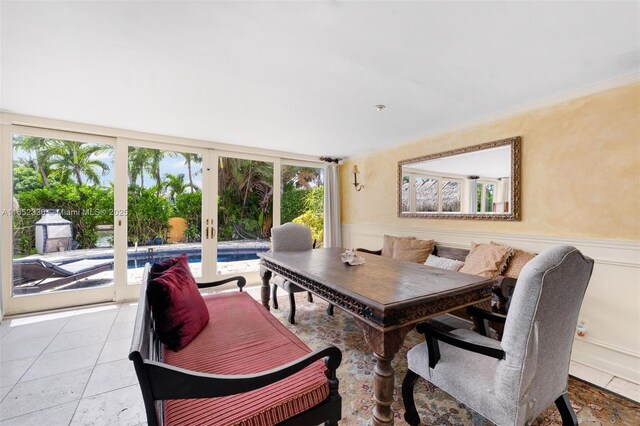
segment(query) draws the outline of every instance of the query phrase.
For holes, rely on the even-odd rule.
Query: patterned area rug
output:
[[[320,349],[330,344],[342,349],[343,359],[338,371],[340,390],[343,400],[343,416],[340,425],[369,425],[373,403],[372,373],[375,361],[355,320],[348,314],[336,309],[333,318],[326,314],[327,303],[316,298],[312,304],[306,301],[306,293],[296,293],[296,326],[287,323],[289,308],[288,296],[281,291],[278,298],[279,310],[270,310],[277,318],[313,349]],[[569,394],[580,423],[599,425],[640,425],[640,405],[577,379],[569,378]],[[415,388],[416,407],[423,423],[431,425],[491,425],[488,421],[424,380],[419,380]],[[403,347],[394,359],[393,364],[396,375],[393,407],[397,424],[406,424],[403,418],[404,410],[401,395],[401,382],[407,371],[406,353],[409,349],[422,341],[419,335],[413,331],[408,334]],[[534,425],[558,425],[562,424],[557,408],[553,404],[535,421]]]

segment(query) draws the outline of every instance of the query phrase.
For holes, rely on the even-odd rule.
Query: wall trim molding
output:
[[[583,364],[632,382],[640,384],[640,358],[636,355],[627,353],[626,351],[616,351],[615,348],[609,348],[609,345],[601,345],[592,341],[580,340],[576,339],[573,347],[571,359],[576,362]]]
[[[576,340],[584,343],[602,347],[631,357],[640,358],[640,352],[635,352],[597,339],[589,338],[588,336],[580,337],[576,336]]]
[[[602,250],[612,250],[628,252],[628,256],[624,256],[624,261],[619,258],[596,257],[590,256],[598,263],[640,268],[640,241],[628,240],[611,240],[575,237],[531,235],[459,230],[417,226],[403,227],[392,225],[368,224],[342,224],[343,234],[348,234],[353,232],[367,234],[374,236],[387,234],[408,235],[427,235],[432,234],[443,239],[440,240],[436,238],[436,242],[442,241],[448,246],[460,248],[469,248],[468,242],[447,241],[447,237],[457,240],[461,239],[482,241],[486,240],[517,241],[523,243],[529,243],[547,245],[572,245],[578,247]],[[342,241],[348,242],[348,239]]]

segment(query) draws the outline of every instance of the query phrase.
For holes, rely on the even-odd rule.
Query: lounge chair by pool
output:
[[[39,259],[32,259],[34,260],[18,261],[13,263],[13,283],[14,287],[20,285],[33,282],[39,289],[44,290],[85,278],[104,271],[113,270],[114,259],[85,259],[58,265]]]

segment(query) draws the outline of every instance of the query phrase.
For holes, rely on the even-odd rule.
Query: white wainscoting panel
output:
[[[449,230],[426,227],[401,227],[373,224],[342,224],[343,246],[351,248],[361,247],[376,250],[382,248],[383,235],[412,236],[424,239],[434,239],[437,244],[468,249],[472,241],[483,243],[494,241],[517,248],[538,253],[557,245],[573,245],[595,261],[593,274],[580,313],[580,319],[586,322],[587,330],[585,337],[576,337],[573,348],[572,360],[640,384],[640,242],[634,241],[600,240],[525,235],[497,234]]]

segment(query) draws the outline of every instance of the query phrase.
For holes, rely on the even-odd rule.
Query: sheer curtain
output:
[[[324,169],[325,175],[324,210],[324,247],[341,247],[341,232],[340,209],[339,178],[339,168],[338,164],[332,163],[325,163]]]
[[[478,176],[468,176],[468,183],[469,191],[468,195],[469,205],[468,213],[472,214],[477,212],[477,187],[476,187]]]

